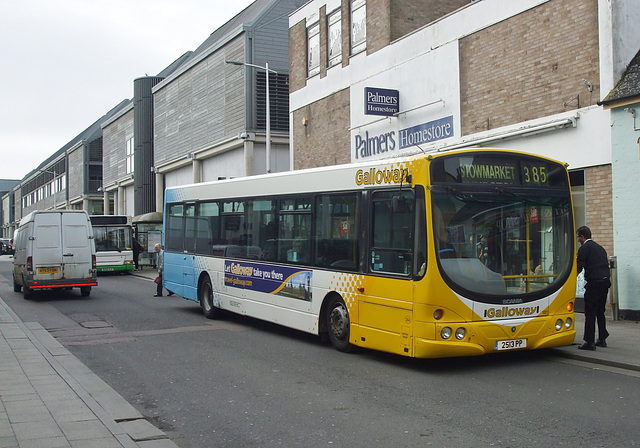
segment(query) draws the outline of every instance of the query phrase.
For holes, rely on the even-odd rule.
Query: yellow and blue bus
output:
[[[480,355],[493,352],[571,345],[575,337],[573,306],[576,292],[575,231],[567,166],[553,160],[513,151],[477,149],[447,152],[172,187],[165,189],[165,254],[164,287],[181,296],[199,303],[206,317],[215,318],[223,309],[326,337],[338,350],[348,352],[355,346],[408,356],[425,358]]]
[[[97,273],[114,272],[121,273],[124,272],[129,273],[134,271],[133,246],[133,234],[131,218],[125,215],[91,215],[90,218],[93,228],[96,251]]]

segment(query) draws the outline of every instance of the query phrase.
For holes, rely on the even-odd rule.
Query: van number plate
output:
[[[527,339],[515,339],[511,340],[504,340],[495,342],[495,351],[508,350],[519,349],[526,348],[527,344]]]
[[[58,267],[39,267],[38,269],[38,273],[41,274],[57,274],[58,272]]]

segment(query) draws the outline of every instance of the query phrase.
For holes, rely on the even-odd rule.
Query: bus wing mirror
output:
[[[399,196],[393,196],[392,199],[392,209],[394,213],[406,213],[407,211],[407,203],[405,198],[401,196],[397,195]]]

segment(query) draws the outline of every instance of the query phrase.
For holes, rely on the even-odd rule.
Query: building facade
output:
[[[103,155],[103,141],[101,125],[126,105],[127,101],[123,101],[40,164],[16,184],[2,199],[3,213],[5,205],[11,209],[12,217],[9,221],[3,223],[3,232],[12,235],[21,218],[35,210],[60,209],[72,209],[85,210],[90,214],[103,214],[103,197],[101,191]]]
[[[12,224],[15,220],[15,207],[13,194],[9,194],[15,186],[19,184],[20,180],[0,179],[0,214],[1,218],[0,223],[1,223],[0,234],[3,238],[12,238],[13,235]]]
[[[539,154],[567,162],[570,168],[577,225],[588,225],[609,253],[614,255],[610,112],[596,104],[615,84],[640,46],[640,38],[631,25],[640,19],[640,12],[632,0],[486,0],[458,2],[439,0],[312,0],[290,16],[290,105],[293,165],[295,169],[466,147],[509,148]],[[366,94],[380,95],[386,91],[397,92],[397,108],[382,116]],[[620,296],[621,308],[632,306],[625,297]]]
[[[103,156],[102,189],[105,214],[112,214],[138,216],[155,211],[155,175],[152,170],[154,154],[153,131],[153,101],[152,88],[184,63],[190,55],[190,50],[177,59],[156,76],[146,76],[134,80],[133,98],[116,114],[102,124],[103,140]]]
[[[633,231],[636,223],[640,222],[640,211],[637,206],[638,190],[638,181],[637,174],[640,170],[640,96],[640,52],[638,52],[617,84],[600,103],[606,109],[611,110],[612,164],[613,215],[614,225],[613,235],[616,260],[617,286],[620,298],[619,309],[620,318],[640,321],[640,298],[637,293],[640,288],[640,268],[636,262],[636,258],[640,252],[640,237]]]
[[[288,16],[303,0],[257,0],[209,36],[177,70],[153,88],[154,116],[154,171],[156,175],[156,209],[161,212],[164,187],[286,170],[290,169],[289,134]]]

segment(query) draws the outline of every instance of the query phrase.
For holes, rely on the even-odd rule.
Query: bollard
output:
[[[614,321],[618,321],[618,299],[617,276],[617,256],[609,256],[610,279],[611,283],[611,287],[609,291],[609,301],[611,305],[612,315]]]

